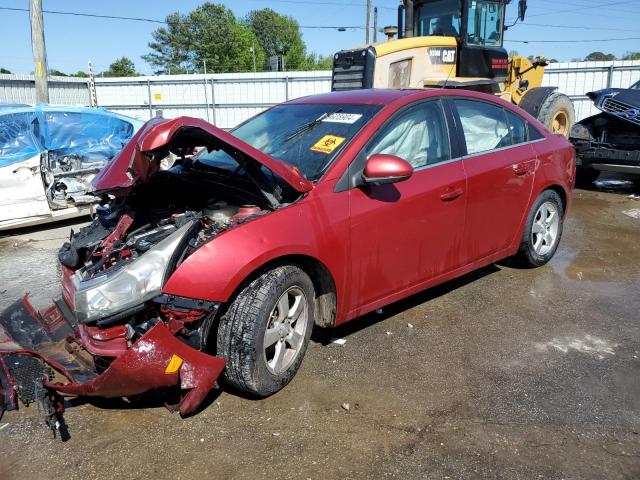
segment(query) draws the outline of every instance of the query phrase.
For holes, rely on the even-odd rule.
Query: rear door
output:
[[[525,121],[518,116],[493,103],[472,99],[457,98],[450,101],[459,126],[459,132],[466,154],[463,161],[467,175],[468,191],[467,217],[465,231],[465,251],[470,261],[481,259],[508,247],[514,240],[529,203],[536,166],[536,154],[527,137]]]
[[[463,236],[466,198],[466,178],[461,160],[451,160],[449,133],[441,101],[426,101],[404,109],[389,120],[363,150],[350,167],[352,177],[363,169],[367,158],[376,153],[392,154],[407,160],[414,168],[414,174],[407,180],[387,185],[361,185],[350,189],[351,244],[353,307],[360,307],[360,314],[371,304],[460,265],[463,260],[460,256]]]

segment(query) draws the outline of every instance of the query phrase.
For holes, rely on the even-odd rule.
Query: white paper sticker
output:
[[[339,123],[349,124],[353,124],[359,120],[362,116],[362,114],[346,113],[333,113],[322,120],[322,122]]]

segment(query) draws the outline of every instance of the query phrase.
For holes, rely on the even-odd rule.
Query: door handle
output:
[[[27,166],[22,166],[17,168],[11,173],[16,173],[20,170],[26,169],[31,171],[34,174],[39,171],[40,167],[39,166],[25,167]]]
[[[527,165],[523,163],[517,163],[519,164],[514,164],[512,165],[512,169],[515,175],[518,176],[523,176],[529,173],[530,171]]]
[[[464,192],[463,188],[459,187],[449,187],[440,195],[440,199],[443,201],[451,201],[456,199],[461,196]]]

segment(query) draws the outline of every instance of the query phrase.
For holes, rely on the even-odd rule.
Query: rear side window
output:
[[[485,102],[466,100],[453,100],[461,121],[463,131],[468,154],[473,154],[492,150],[512,145],[511,132],[505,112],[502,108]]]

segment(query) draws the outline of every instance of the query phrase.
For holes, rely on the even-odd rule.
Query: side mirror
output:
[[[387,184],[402,181],[410,178],[413,172],[413,167],[405,160],[397,156],[385,154],[373,154],[366,162],[364,171],[362,175],[362,179],[365,184]]]
[[[527,0],[519,0],[518,11],[518,16],[520,20],[520,21],[524,21],[527,8]]]

